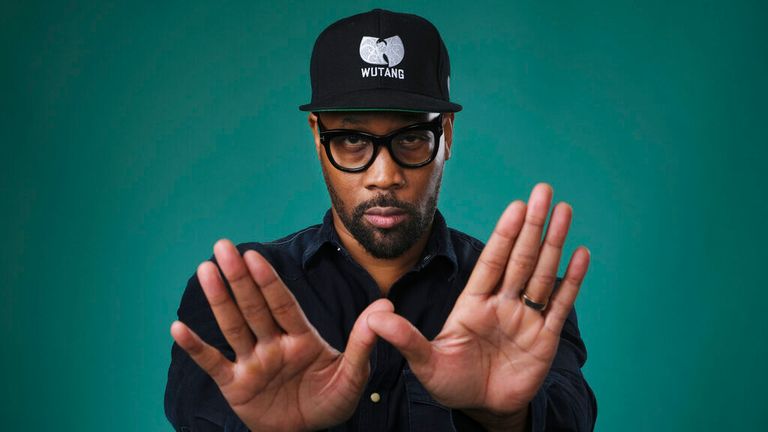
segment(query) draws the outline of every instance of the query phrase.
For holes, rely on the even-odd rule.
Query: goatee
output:
[[[433,195],[428,198],[424,211],[420,212],[414,204],[396,199],[393,194],[381,194],[356,206],[351,212],[347,209],[335,190],[326,178],[326,183],[332,203],[344,226],[368,253],[377,259],[391,259],[399,257],[409,250],[418,242],[431,226],[436,209],[439,186]],[[403,222],[390,228],[379,228],[371,225],[365,220],[364,215],[367,210],[374,207],[392,207],[397,208],[407,215]]]

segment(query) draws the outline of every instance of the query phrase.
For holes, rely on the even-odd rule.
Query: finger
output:
[[[526,204],[519,200],[510,203],[499,219],[496,226],[480,256],[469,279],[464,292],[473,295],[487,295],[494,291],[507,265],[510,253],[522,226],[525,215]]]
[[[263,341],[278,334],[279,330],[270,313],[261,291],[256,285],[240,253],[231,241],[222,238],[214,246],[214,252],[217,261],[228,281],[236,298],[239,309],[246,323],[258,339]]]
[[[544,314],[545,319],[544,326],[548,331],[559,336],[565,321],[571,310],[579,291],[589,266],[590,260],[590,252],[586,247],[580,246],[573,254],[570,261],[565,275],[561,283],[559,288],[550,301],[551,305],[549,309]]]
[[[525,294],[537,303],[548,303],[557,278],[557,272],[564,244],[572,218],[572,208],[566,203],[559,203],[553,211],[550,221],[534,272],[525,288]]]
[[[173,321],[170,331],[173,338],[180,347],[186,351],[195,362],[199,366],[209,375],[212,377],[219,387],[223,387],[233,379],[233,370],[234,364],[227,359],[224,355],[215,348],[202,341],[202,339],[183,323],[179,321]]]
[[[551,186],[545,183],[539,183],[533,189],[530,196],[524,223],[518,238],[512,250],[500,292],[509,297],[517,298],[528,280],[536,264],[544,225],[546,221],[553,192]]]
[[[361,314],[356,321],[351,331],[344,355],[344,357],[357,372],[366,371],[369,364],[369,356],[378,336],[368,326],[367,319],[370,314],[376,312],[394,312],[394,305],[388,300],[384,299],[379,299],[368,306]]]
[[[244,255],[245,262],[255,282],[260,288],[275,321],[286,333],[299,335],[311,330],[312,328],[298,304],[295,298],[279,277],[272,267],[261,254],[253,250],[249,250]]]
[[[205,261],[198,266],[197,275],[204,292],[223,335],[232,347],[238,357],[249,355],[253,350],[255,343],[255,338],[238,308],[227,291],[216,265],[210,261]]]
[[[429,365],[432,351],[432,346],[428,341],[409,321],[393,312],[374,312],[369,315],[367,319],[368,327],[379,336],[384,339],[398,349],[410,364],[412,371],[423,370]]]

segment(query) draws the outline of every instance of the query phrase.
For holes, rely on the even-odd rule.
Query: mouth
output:
[[[373,207],[365,211],[364,216],[367,221],[372,225],[378,228],[385,229],[391,228],[403,222],[408,216],[408,215],[403,209],[395,207]]]

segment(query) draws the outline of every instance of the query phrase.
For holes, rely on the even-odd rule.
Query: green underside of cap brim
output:
[[[327,108],[325,109],[313,109],[312,112],[343,112],[358,111],[391,112],[401,112],[422,113],[429,111],[417,110],[406,109],[384,108]]]

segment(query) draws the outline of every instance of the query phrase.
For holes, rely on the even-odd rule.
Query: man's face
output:
[[[340,171],[331,164],[319,139],[316,117],[311,113],[308,120],[314,132],[316,148],[332,203],[336,228],[344,230],[375,258],[390,259],[401,256],[426,235],[431,225],[436,207],[445,162],[450,156],[453,117],[451,113],[443,115],[443,133],[436,158],[428,165],[418,168],[404,168],[396,163],[386,147],[382,147],[371,166],[363,172],[351,173]],[[319,115],[325,129],[352,129],[378,135],[385,135],[393,131],[415,123],[426,122],[435,118],[438,114],[389,112],[328,112]]]

